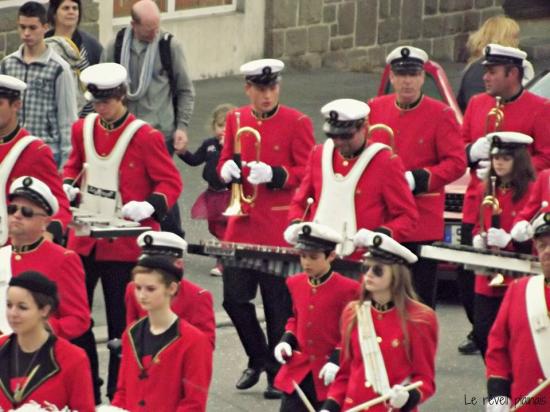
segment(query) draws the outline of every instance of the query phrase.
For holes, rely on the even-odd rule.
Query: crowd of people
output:
[[[51,1],[48,9],[32,0],[19,7],[17,23],[22,45],[0,63],[0,410],[34,409],[93,411],[102,403],[102,385],[91,308],[97,283],[101,280],[106,312],[110,353],[105,393],[115,411],[206,411],[216,342],[212,294],[184,277],[185,240],[177,202],[184,186],[172,154],[191,166],[204,164],[203,177],[208,186],[192,206],[193,217],[207,219],[210,232],[228,247],[240,245],[241,254],[222,254],[211,274],[223,277],[223,307],[233,322],[248,361],[234,387],[249,390],[265,371],[268,381],[263,397],[280,401],[281,412],[387,410],[414,411],[436,392],[435,359],[438,343],[438,323],[436,313],[437,261],[422,257],[422,248],[444,239],[445,187],[470,169],[470,181],[464,198],[461,242],[471,251],[498,255],[500,250],[539,256],[541,275],[526,276],[460,271],[458,280],[466,313],[472,325],[471,339],[458,348],[463,353],[479,350],[486,365],[488,412],[540,411],[550,400],[550,102],[525,90],[522,85],[530,66],[525,52],[497,36],[510,27],[514,39],[518,31],[507,18],[490,18],[471,43],[477,46],[463,83],[464,120],[461,125],[451,107],[424,94],[426,51],[407,45],[395,48],[387,56],[393,93],[364,102],[343,97],[322,106],[324,142],[316,145],[310,117],[281,102],[283,62],[274,58],[249,61],[240,67],[248,104],[238,107],[223,103],[212,112],[211,133],[194,154],[189,152],[187,131],[194,107],[194,90],[181,46],[176,38],[160,29],[160,10],[152,0],[138,0],[131,8],[131,21],[105,48],[78,27],[83,14],[80,0]],[[260,289],[267,332],[256,317],[255,298]],[[477,76],[484,88],[473,94],[467,82]]]

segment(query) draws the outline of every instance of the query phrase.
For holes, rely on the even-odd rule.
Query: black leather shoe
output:
[[[263,394],[264,398],[267,399],[274,399],[274,400],[283,398],[282,397],[282,392],[274,388],[272,384],[268,383],[267,387]]]
[[[262,371],[261,369],[247,368],[242,374],[236,384],[236,388],[240,390],[248,389],[252,387],[258,383]]]
[[[473,332],[470,332],[462,343],[459,344],[458,349],[459,352],[464,355],[470,355],[475,354],[479,352],[479,350],[474,340],[473,339]]]

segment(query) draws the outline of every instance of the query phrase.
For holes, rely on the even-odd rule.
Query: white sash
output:
[[[85,156],[87,167],[85,172],[81,191],[82,199],[79,211],[109,218],[118,217],[121,206],[119,183],[120,164],[127,148],[135,133],[146,123],[137,119],[128,124],[108,156],[100,156],[95,149],[94,140],[94,127],[97,114],[93,113],[87,116],[84,121],[83,135]]]
[[[27,146],[32,142],[39,139],[33,136],[25,136],[15,143],[6,156],[0,163],[0,246],[4,245],[8,239],[7,208],[6,202],[7,200],[6,185],[15,163]]]
[[[355,248],[351,239],[357,231],[357,226],[355,204],[355,193],[358,182],[369,163],[378,152],[389,147],[380,143],[372,143],[363,152],[346,176],[336,175],[333,168],[333,160],[334,144],[332,139],[328,139],[323,145],[322,162],[322,189],[314,221],[328,226],[342,234],[344,242],[336,247],[337,254],[344,256],[350,255]]]
[[[550,378],[550,321],[545,296],[544,275],[531,276],[526,287],[526,298],[527,314],[536,352],[541,368],[546,379]]]
[[[11,267],[12,245],[8,245],[0,248],[0,330],[1,334],[10,334],[12,331],[7,321],[7,291],[10,279],[12,278]]]
[[[357,320],[359,340],[364,367],[365,373],[365,383],[372,383],[373,390],[380,395],[385,395],[390,389],[389,380],[385,364],[377,338],[372,318],[372,306],[371,301],[365,301],[361,306],[357,308]]]

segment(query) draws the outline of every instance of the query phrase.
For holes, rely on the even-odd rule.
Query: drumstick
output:
[[[295,390],[302,401],[306,407],[306,409],[310,412],[315,412],[315,408],[312,405],[303,391],[296,382],[294,379],[292,382]]]
[[[370,408],[371,407],[384,402],[391,398],[390,394],[386,394],[370,400],[354,407],[348,410],[348,412],[359,412]],[[419,387],[424,383],[422,381],[418,381],[404,387],[404,390],[410,391]]]
[[[524,400],[528,401],[533,398],[547,387],[550,385],[550,378],[549,378],[542,382],[524,397],[521,398],[514,406],[510,408],[510,412],[512,412],[516,411],[522,407],[526,405],[527,404],[522,402],[522,400]]]
[[[82,166],[82,168],[78,175],[75,178],[70,185],[74,187],[77,182],[83,175],[85,171],[88,167],[88,163],[84,162]]]
[[[535,220],[540,216],[549,204],[547,201],[542,201],[539,209],[537,212],[529,222],[530,225],[532,225]]]

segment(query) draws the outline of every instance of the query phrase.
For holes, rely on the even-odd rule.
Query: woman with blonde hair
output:
[[[437,319],[434,311],[418,301],[412,286],[409,266],[418,259],[413,253],[385,234],[360,231],[362,240],[356,236],[356,244],[368,247],[362,281],[360,298],[348,304],[342,315],[341,326],[342,332],[340,369],[323,405],[322,412],[346,411],[386,394],[388,404],[382,402],[368,409],[374,411],[385,411],[390,407],[404,412],[416,410],[417,406],[435,393],[435,359],[438,331]],[[419,388],[408,391],[404,386],[421,381]]]
[[[485,48],[489,43],[498,44],[504,46],[518,48],[519,44],[520,30],[519,24],[513,19],[502,15],[499,15],[488,18],[478,30],[470,35],[466,45],[469,55],[466,67],[461,82],[460,88],[457,97],[457,101],[462,111],[465,112],[469,99],[475,94],[484,92],[485,88],[483,80],[484,68],[482,64]],[[534,76],[534,70],[532,64],[527,61],[524,65],[524,84]]]

